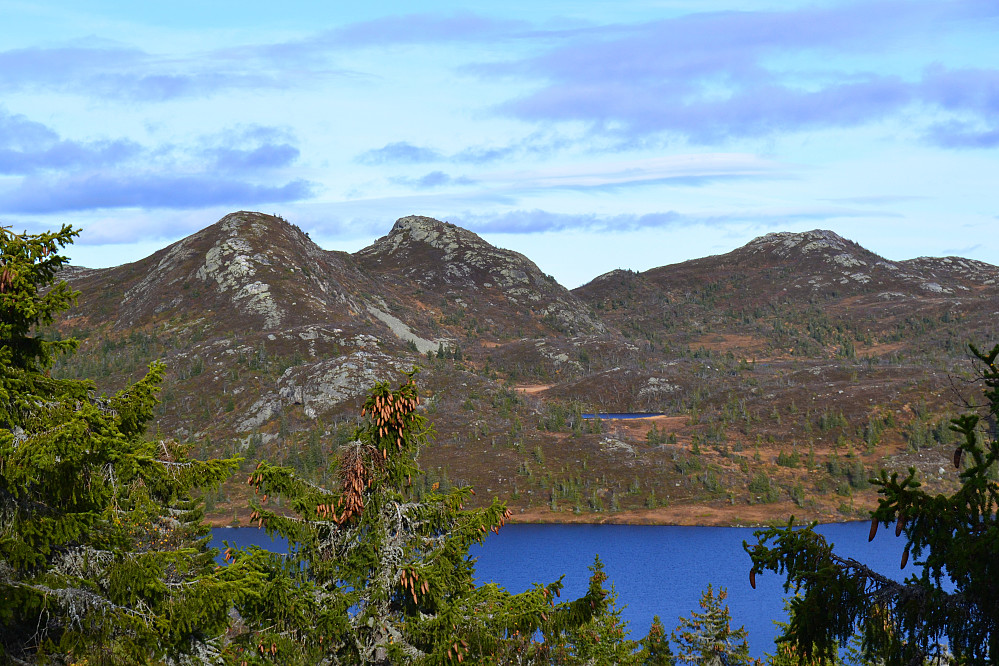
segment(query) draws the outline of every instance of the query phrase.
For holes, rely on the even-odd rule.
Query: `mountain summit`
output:
[[[546,330],[573,334],[605,331],[603,324],[589,315],[589,308],[522,254],[493,246],[474,233],[450,223],[423,216],[408,216],[398,220],[388,234],[354,255],[360,264],[373,274],[398,281],[411,280],[424,293],[456,305],[464,312],[481,320],[479,325],[502,336],[517,328],[523,333]]]
[[[373,289],[370,278],[358,269],[347,253],[324,251],[297,227],[279,218],[254,212],[240,211],[227,215],[216,223],[137,262],[108,269],[66,272],[67,277],[84,293],[84,303],[94,303],[102,312],[114,312],[115,326],[120,329],[139,327],[155,321],[202,312],[224,329],[275,330],[317,320],[348,322],[361,308],[359,293]]]

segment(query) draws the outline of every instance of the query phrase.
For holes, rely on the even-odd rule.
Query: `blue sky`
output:
[[[768,231],[831,229],[891,259],[959,254],[999,265],[999,6],[993,1],[741,2],[714,0],[462,3],[62,2],[0,2],[0,224],[34,231],[70,222],[84,231],[69,254],[78,265],[108,266],[140,258],[241,208],[281,214],[327,248],[354,251],[386,233],[398,216],[426,214],[470,228],[497,245],[521,251],[570,288],[619,266],[640,270],[733,249]]]

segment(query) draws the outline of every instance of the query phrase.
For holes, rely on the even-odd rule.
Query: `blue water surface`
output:
[[[529,589],[534,582],[549,583],[565,575],[562,599],[573,599],[585,593],[590,573],[588,569],[598,553],[618,595],[618,606],[624,606],[623,618],[628,621],[633,639],[646,635],[653,616],[659,614],[668,632],[679,624],[679,618],[699,609],[698,602],[707,585],[727,588],[733,627],[746,626],[752,656],[759,657],[774,650],[773,641],[778,632],[773,620],[785,620],[783,579],[769,572],[758,576],[755,591],[749,584],[750,559],[741,546],[743,541],[756,542],[751,528],[607,525],[538,525],[517,524],[505,526],[497,535],[490,534],[483,545],[472,548],[479,583],[495,582],[515,594]],[[874,542],[868,543],[869,522],[820,525],[817,530],[835,545],[835,554],[856,559],[883,575],[900,580],[918,571],[911,560],[905,570],[899,569],[905,538],[896,538],[892,529],[881,528]],[[223,539],[240,546],[254,544],[278,552],[285,552],[287,547],[283,540],[272,541],[263,530],[252,528],[215,528],[212,545],[221,546]]]
[[[288,549],[287,541],[282,537],[277,535],[269,537],[264,529],[247,527],[221,527],[212,529],[212,538],[211,545],[222,550],[225,542],[238,548],[247,548],[254,545],[273,552],[286,553]],[[215,559],[222,564],[222,552]]]
[[[623,413],[584,413],[580,415],[584,419],[593,419],[598,418],[603,420],[643,419],[666,415],[661,413],[626,412]]]
[[[752,528],[609,525],[508,525],[497,535],[490,535],[483,546],[471,549],[471,555],[478,558],[477,567],[479,582],[496,582],[512,592],[528,590],[532,582],[550,582],[565,573],[563,598],[575,598],[585,593],[592,561],[598,553],[616,590],[634,639],[644,636],[657,613],[670,631],[692,610],[700,610],[698,603],[708,584],[726,588],[734,627],[746,626],[752,655],[758,657],[772,651],[777,629],[773,620],[785,620],[783,579],[769,573],[757,576],[757,589],[752,589],[749,583],[750,558],[742,548],[743,539],[755,544]],[[882,574],[899,580],[917,571],[911,561],[903,572],[898,569],[905,541],[883,528],[872,544],[867,541],[869,522],[821,525],[816,529],[835,545],[836,554],[857,559]]]

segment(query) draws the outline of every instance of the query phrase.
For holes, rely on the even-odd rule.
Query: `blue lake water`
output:
[[[734,627],[743,626],[748,630],[751,654],[756,658],[773,651],[773,640],[777,633],[773,620],[784,620],[782,579],[768,572],[757,577],[757,590],[749,586],[750,557],[742,550],[742,540],[756,543],[750,528],[606,525],[507,525],[496,535],[490,534],[482,546],[473,547],[469,554],[477,559],[478,582],[495,582],[514,594],[527,590],[535,582],[547,583],[566,575],[562,599],[576,598],[585,592],[594,556],[599,554],[619,598],[634,639],[646,635],[653,616],[659,614],[668,632],[678,626],[678,618],[699,609],[698,602],[708,583],[726,588]],[[867,542],[869,522],[820,525],[818,531],[834,544],[837,555],[858,559],[883,575],[899,580],[918,571],[911,560],[905,570],[898,569],[905,540],[894,536],[894,530],[882,527],[873,542]],[[285,543],[271,541],[263,531],[252,528],[215,528],[213,545],[220,546],[224,538],[239,546],[254,544],[276,551],[285,551]]]
[[[625,412],[627,413],[600,413],[596,414],[590,413],[584,413],[580,415],[584,419],[591,419],[598,418],[603,420],[642,419],[666,415],[661,413]]]

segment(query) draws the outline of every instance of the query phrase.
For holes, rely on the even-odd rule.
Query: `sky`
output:
[[[165,3],[0,0],[0,226],[35,232],[70,224],[82,231],[67,253],[75,264],[101,268],[137,260],[240,209],[278,214],[306,230],[325,249],[355,251],[387,233],[397,218],[415,213],[453,222],[497,245],[524,253],[570,289],[614,268],[640,270],[730,251],[767,232],[829,229],[889,259],[959,255],[999,265],[999,6],[994,0],[817,2],[721,0],[506,1],[500,4],[429,1],[345,3],[175,0]]]

